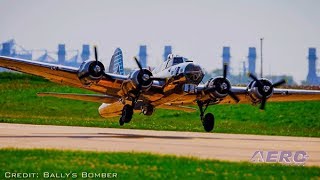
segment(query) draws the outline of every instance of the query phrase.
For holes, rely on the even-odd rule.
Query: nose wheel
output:
[[[131,121],[133,113],[133,107],[131,105],[127,104],[123,107],[122,112],[122,114],[119,120],[120,127],[121,126],[125,125],[123,124],[125,123],[129,123]]]

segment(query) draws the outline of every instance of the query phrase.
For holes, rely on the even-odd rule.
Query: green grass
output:
[[[51,97],[38,97],[35,93],[40,92],[92,93],[85,90],[58,85],[47,81],[40,78],[28,75],[11,73],[0,73],[0,122],[62,125],[104,127],[111,127],[120,128],[118,124],[118,117],[106,119],[100,117],[97,110],[100,104],[96,103],[71,100],[62,99]],[[320,137],[320,112],[319,110],[320,104],[319,100],[314,102],[296,102],[274,103],[268,103],[265,111],[261,111],[256,107],[249,105],[242,104],[232,105],[218,105],[209,107],[207,111],[215,114],[216,123],[214,132],[225,133],[264,134],[273,135],[308,136]],[[157,109],[151,117],[135,114],[132,121],[121,128],[145,129],[164,130],[191,131],[195,131],[204,132],[203,128],[199,118],[199,113],[188,113],[181,111],[172,111]]]
[[[47,172],[56,174],[67,173],[76,173],[78,178],[81,178],[82,172],[103,173],[101,172],[117,173],[118,179],[164,179],[211,179],[213,178],[218,179],[241,179],[245,178],[254,179],[317,179],[320,175],[320,167],[287,166],[278,164],[269,164],[239,163],[210,160],[201,160],[193,158],[189,158],[170,156],[163,156],[144,153],[107,153],[72,151],[44,150],[27,150],[5,149],[0,149],[0,163],[1,179],[5,178],[5,172],[17,172],[38,173],[39,179],[44,179],[44,173]]]

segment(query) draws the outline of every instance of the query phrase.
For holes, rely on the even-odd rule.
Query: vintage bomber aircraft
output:
[[[198,65],[184,57],[169,55],[167,60],[158,67],[152,71],[142,67],[137,59],[134,58],[139,68],[128,75],[122,75],[105,72],[105,67],[98,59],[97,50],[95,46],[95,60],[90,60],[83,62],[79,69],[70,67],[15,58],[0,56],[0,67],[6,68],[43,77],[53,82],[85,89],[93,91],[100,94],[78,94],[56,93],[37,93],[41,96],[51,96],[70,99],[98,102],[103,103],[99,108],[99,112],[102,117],[109,117],[121,115],[119,122],[121,126],[131,121],[134,111],[141,111],[143,115],[151,116],[156,108],[182,110],[187,112],[191,112],[197,110],[186,105],[196,104],[199,108],[200,114],[200,118],[204,127],[205,131],[210,132],[214,127],[214,115],[211,113],[204,114],[209,105],[232,103],[245,103],[260,104],[260,109],[264,109],[267,100],[274,101],[320,100],[320,91],[310,90],[280,89],[275,88],[285,83],[284,80],[274,83],[264,78],[259,79],[250,73],[252,80],[247,87],[236,87],[232,86],[227,78],[227,64],[224,67],[222,76],[212,78],[203,84],[200,84],[204,76],[203,69]],[[115,54],[111,57],[116,57]]]

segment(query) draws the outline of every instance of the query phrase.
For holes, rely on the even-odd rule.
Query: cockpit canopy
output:
[[[157,67],[154,71],[154,73],[157,73],[164,70],[165,69],[169,68],[175,65],[187,62],[193,62],[189,60],[188,59],[181,56],[176,55],[172,54],[170,54],[167,56],[167,60],[163,62],[161,66]]]
[[[167,63],[166,62],[166,67],[164,68],[168,68],[175,65],[189,61],[189,60],[183,57],[177,55],[169,54],[166,61]]]

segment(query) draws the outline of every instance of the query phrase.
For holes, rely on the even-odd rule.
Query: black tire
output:
[[[214,128],[214,115],[211,113],[207,113],[204,117],[203,122],[203,126],[206,132],[209,132],[213,130]]]
[[[154,111],[154,107],[151,105],[145,105],[147,106],[143,107],[144,109],[143,110],[143,114],[147,116],[151,116],[152,115]]]
[[[119,120],[121,120],[125,123],[129,123],[131,121],[133,113],[133,107],[131,105],[127,104],[123,107],[121,119]]]
[[[119,120],[119,125],[122,126],[123,126],[125,122],[121,119],[123,118],[121,116]]]

